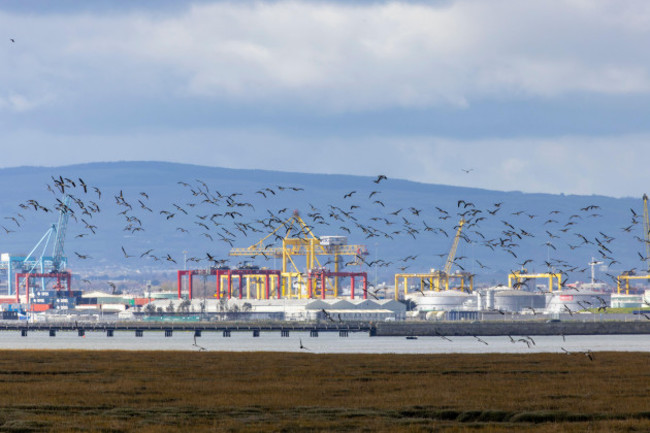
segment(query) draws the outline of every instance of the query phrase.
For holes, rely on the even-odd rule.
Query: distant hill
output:
[[[555,270],[568,272],[570,279],[589,280],[588,262],[594,257],[608,264],[607,272],[613,275],[632,268],[645,269],[642,235],[642,198],[615,198],[600,196],[533,194],[427,184],[395,179],[380,180],[363,176],[292,173],[261,170],[242,170],[158,162],[118,162],[83,164],[52,168],[28,167],[0,169],[0,181],[5,187],[0,200],[1,225],[7,230],[0,229],[0,252],[27,254],[56,219],[56,199],[62,198],[52,178],[68,178],[66,190],[86,206],[98,206],[99,212],[89,211],[84,215],[78,204],[72,204],[76,220],[70,220],[65,248],[71,270],[103,270],[122,266],[134,272],[139,269],[178,269],[183,267],[184,250],[189,260],[188,267],[205,267],[208,263],[206,253],[227,260],[230,243],[240,247],[251,246],[277,226],[272,217],[286,219],[296,209],[317,235],[346,235],[351,243],[366,245],[369,251],[366,262],[376,262],[372,268],[365,267],[371,280],[392,281],[392,275],[402,267],[407,272],[422,272],[443,266],[462,213],[468,221],[457,255],[457,266],[477,274],[477,282],[506,284],[505,275],[525,261],[529,271],[544,272],[550,264]],[[279,266],[279,260],[258,258],[254,262],[267,267]],[[34,200],[52,212],[32,209],[27,200]],[[242,259],[236,257],[228,259],[232,266]],[[118,203],[120,194],[131,207]],[[600,270],[597,278],[611,280]],[[134,257],[125,258],[122,248]],[[80,179],[88,185],[85,194]],[[165,259],[168,254],[177,264]]]

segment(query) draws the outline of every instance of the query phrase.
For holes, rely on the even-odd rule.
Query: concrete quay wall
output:
[[[475,335],[486,336],[501,336],[510,335],[515,336],[538,335],[603,335],[626,334],[650,334],[650,321],[610,321],[594,322],[564,321],[562,322],[435,322],[402,322],[380,323],[375,324],[371,330],[371,334],[378,336],[471,336]]]

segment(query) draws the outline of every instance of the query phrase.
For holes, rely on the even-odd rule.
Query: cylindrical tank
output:
[[[521,312],[525,310],[534,311],[532,310],[543,309],[545,306],[545,295],[521,290],[502,290],[494,292],[494,309],[509,312]]]
[[[480,291],[476,291],[475,293],[476,299],[477,308],[480,312],[481,311],[485,310],[485,296],[484,292]]]
[[[553,313],[571,313],[592,309],[597,309],[601,307],[611,307],[611,294],[599,292],[574,290],[568,291],[558,291],[546,294],[547,306],[547,311]]]
[[[476,291],[476,300],[475,300],[478,311],[487,311],[494,310],[495,302],[495,293],[507,289],[503,286],[496,286],[493,287],[482,289]]]
[[[639,309],[644,307],[644,295],[638,294],[611,294],[611,308],[635,308]]]
[[[434,312],[436,311],[429,311],[431,312],[427,312],[425,316],[426,320],[439,320],[443,319],[445,314],[447,314],[443,311]]]
[[[488,289],[487,291],[486,310],[494,310],[495,300],[495,294],[496,290],[494,289]]]
[[[417,295],[409,295],[407,299],[412,300],[416,305],[415,309],[418,311],[447,311],[460,309],[471,295],[464,292],[453,290],[449,290],[447,291],[433,292],[427,293],[424,295],[418,293]]]

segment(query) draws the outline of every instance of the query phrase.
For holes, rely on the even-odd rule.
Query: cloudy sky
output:
[[[261,168],[287,171],[373,175],[380,174],[423,182],[536,192],[638,196],[647,190],[650,141],[650,2],[644,0],[558,0],[328,1],[195,1],[41,1],[4,0],[0,6],[0,167],[55,165],[112,160],[160,160],[237,168]]]

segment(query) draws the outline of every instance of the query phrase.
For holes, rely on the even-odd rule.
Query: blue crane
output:
[[[36,272],[40,273],[53,272],[60,272],[65,270],[67,263],[67,259],[64,253],[64,248],[65,238],[69,216],[72,211],[70,207],[71,197],[65,194],[59,207],[59,216],[57,224],[52,224],[36,245],[33,248],[27,256],[23,257],[10,257],[6,264],[9,290],[10,294],[15,293],[16,287],[13,287],[13,275],[16,271],[26,273],[33,273],[38,268]],[[54,242],[51,256],[45,256],[49,243],[54,235]],[[45,287],[45,282],[43,278],[41,287]],[[40,255],[36,254],[40,248]]]
[[[62,207],[61,208],[57,225],[52,227],[56,234],[55,241],[52,252],[52,266],[54,271],[59,271],[62,265],[64,268],[67,261],[64,258],[64,244],[68,221],[71,210],[69,207],[71,197],[65,194]]]
[[[65,195],[61,203],[58,222],[50,227],[39,241],[25,258],[23,267],[27,272],[31,272],[35,269],[37,265],[40,265],[40,273],[45,272],[46,266],[48,270],[56,272],[65,269],[67,261],[64,255],[64,244],[67,224],[71,210],[69,206],[71,200],[71,196]],[[55,241],[53,247],[51,256],[44,256],[53,234],[55,237]],[[33,254],[43,245],[40,256],[37,260]]]

